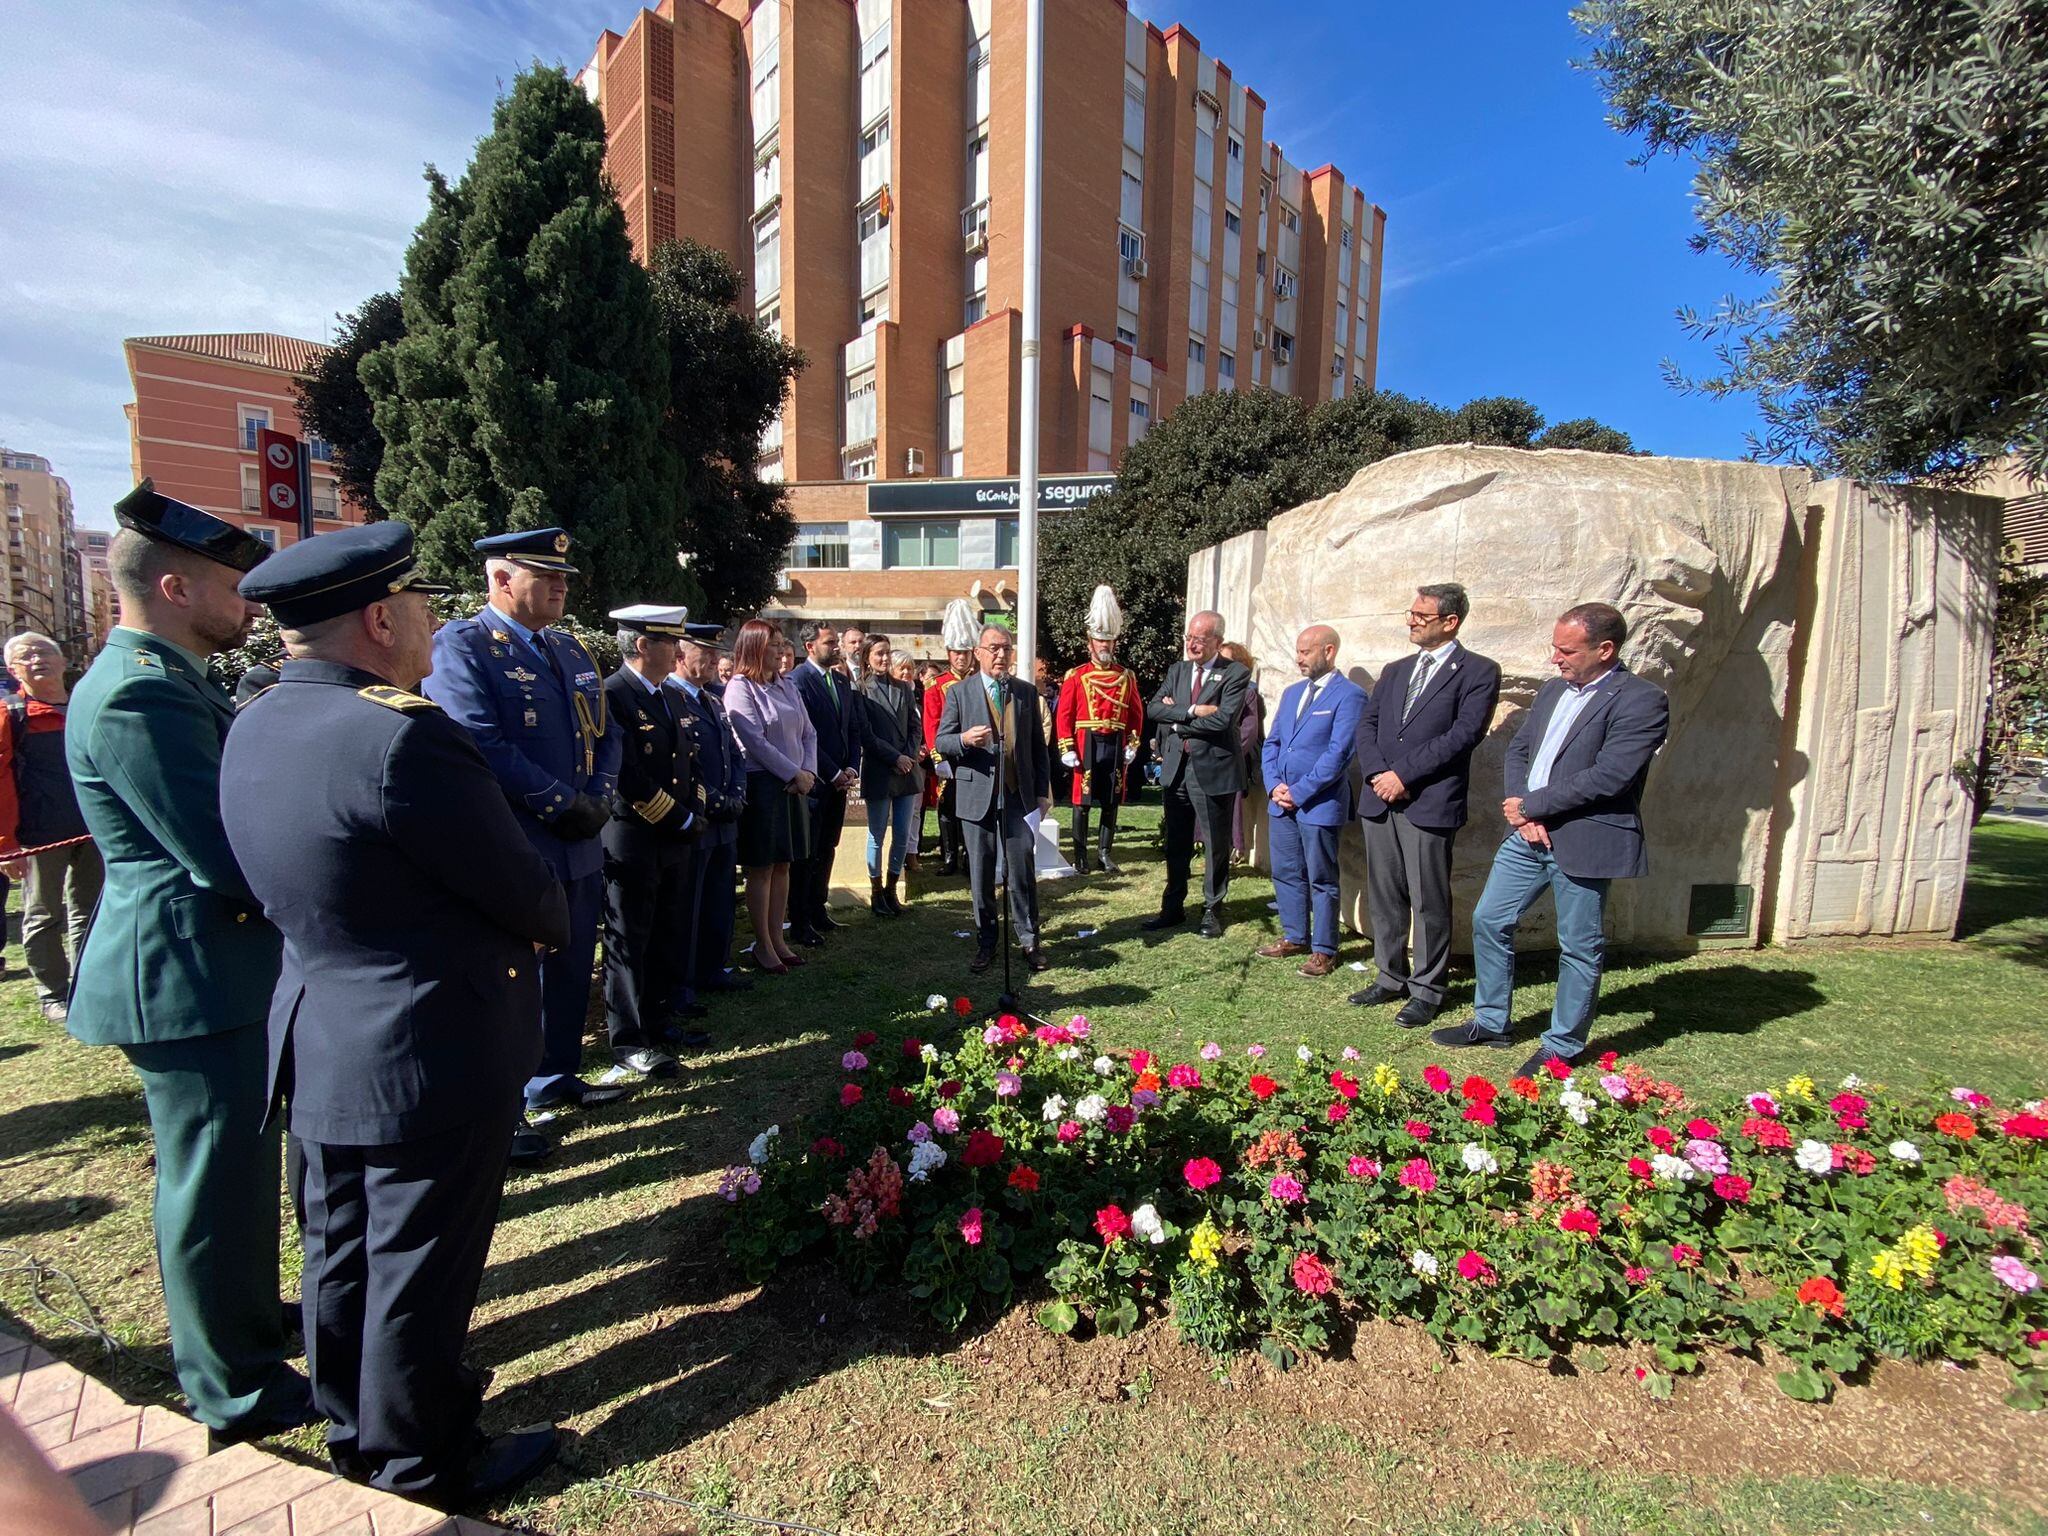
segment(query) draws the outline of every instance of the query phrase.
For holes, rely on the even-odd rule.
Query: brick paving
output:
[[[501,1527],[464,1517],[454,1517],[244,1444],[209,1453],[205,1426],[162,1407],[130,1404],[107,1387],[15,1335],[0,1328],[0,1397],[57,1467],[65,1471],[114,1536],[437,1536],[501,1536]]]

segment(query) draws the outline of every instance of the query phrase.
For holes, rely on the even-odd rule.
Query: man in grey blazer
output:
[[[1604,955],[1604,910],[1611,880],[1643,876],[1649,870],[1639,806],[1650,763],[1668,735],[1669,704],[1661,688],[1630,673],[1618,660],[1628,630],[1622,613],[1605,603],[1586,603],[1565,611],[1553,627],[1552,660],[1561,676],[1544,685],[1506,752],[1503,812],[1511,830],[1497,852],[1485,889],[1473,912],[1476,1006],[1469,1022],[1431,1034],[1438,1045],[1508,1047],[1514,964],[1513,937],[1521,917],[1548,888],[1555,903],[1560,954],[1557,991],[1549,1028],[1520,1073],[1530,1075],[1554,1058],[1570,1062],[1584,1050],[1597,1002]]]
[[[1250,669],[1221,655],[1225,627],[1219,614],[1208,610],[1191,616],[1185,633],[1187,658],[1172,665],[1147,709],[1147,724],[1161,729],[1161,772],[1167,876],[1160,912],[1141,926],[1154,932],[1182,926],[1194,842],[1198,828],[1205,844],[1203,938],[1223,936],[1222,905],[1228,886],[1236,797],[1246,789],[1238,726],[1251,684]]]
[[[1052,804],[1050,753],[1040,719],[1041,702],[1035,688],[1011,676],[1015,637],[1002,626],[984,626],[976,650],[980,671],[947,690],[934,750],[953,765],[955,806],[964,837],[979,947],[969,969],[980,974],[992,964],[997,940],[996,873],[998,838],[1002,846],[1013,926],[1027,966],[1034,971],[1045,971],[1051,963],[1042,950],[1036,899],[1034,837],[1024,818],[1035,810],[1041,817]],[[998,772],[1003,786],[999,818]]]

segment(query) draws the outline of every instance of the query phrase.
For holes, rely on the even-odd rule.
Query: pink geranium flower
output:
[[[1183,1168],[1184,1177],[1190,1188],[1198,1191],[1207,1189],[1218,1183],[1222,1175],[1220,1167],[1213,1159],[1203,1157],[1188,1160]]]
[[[970,1208],[959,1219],[959,1231],[965,1242],[971,1246],[979,1245],[983,1237],[983,1214],[980,1208]]]

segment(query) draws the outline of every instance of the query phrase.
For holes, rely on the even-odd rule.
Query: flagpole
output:
[[[1024,183],[1018,452],[1019,472],[1019,574],[1017,645],[1013,673],[1027,680],[1033,679],[1037,654],[1038,564],[1038,470],[1039,466],[1042,201],[1043,0],[1026,0]]]

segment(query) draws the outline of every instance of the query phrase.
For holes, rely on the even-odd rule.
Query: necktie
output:
[[[1311,679],[1304,690],[1297,710],[1296,725],[1307,716],[1320,685],[1320,679]]]
[[[1402,718],[1404,723],[1412,712],[1426,685],[1433,663],[1433,658],[1425,652],[1419,658],[1407,691]]]
[[[1193,689],[1189,704],[1198,703],[1205,683],[1205,668],[1203,664],[1197,663],[1194,668],[1193,679]]]

